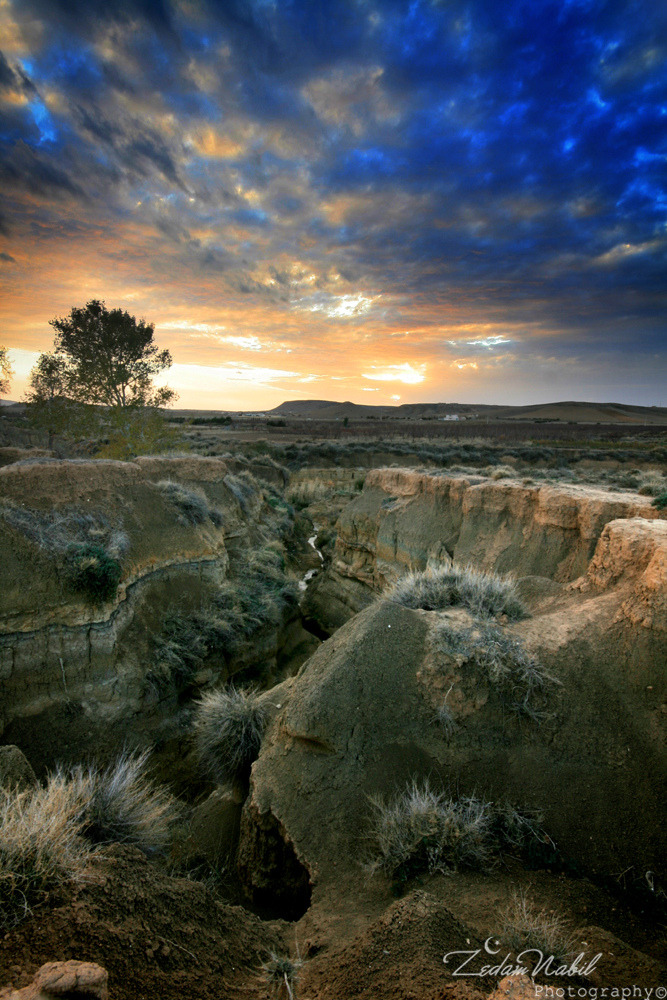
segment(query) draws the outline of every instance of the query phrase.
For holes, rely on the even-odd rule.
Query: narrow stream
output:
[[[305,593],[309,582],[317,573],[322,566],[309,569],[299,582],[299,590]],[[313,525],[315,532],[308,540],[308,544],[312,547],[319,557],[321,565],[324,561],[324,558],[321,552],[317,547],[315,543],[319,532],[319,528],[317,525]]]

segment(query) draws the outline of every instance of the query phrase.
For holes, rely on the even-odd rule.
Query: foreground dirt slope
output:
[[[0,984],[20,987],[29,983],[35,971],[45,962],[74,960],[96,962],[109,972],[109,996],[115,1000],[218,1000],[222,997],[258,996],[253,987],[249,993],[243,983],[252,987],[261,982],[261,966],[272,951],[284,951],[287,926],[278,922],[263,922],[239,907],[228,906],[215,899],[201,883],[165,877],[135,848],[117,846],[106,848],[90,872],[88,883],[77,891],[67,892],[35,911],[35,915],[0,939]]]

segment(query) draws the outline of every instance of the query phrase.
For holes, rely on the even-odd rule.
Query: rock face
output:
[[[37,780],[32,767],[26,757],[18,747],[11,745],[0,746],[0,788],[12,788],[23,791],[36,785]]]
[[[369,795],[400,792],[410,778],[428,778],[451,793],[480,795],[542,812],[546,829],[566,861],[602,877],[628,869],[639,884],[647,871],[664,874],[667,838],[661,818],[667,805],[659,776],[665,773],[667,705],[664,672],[667,659],[667,522],[641,501],[565,491],[562,504],[552,488],[540,497],[517,487],[480,484],[483,488],[391,471],[371,474],[369,493],[352,502],[342,517],[337,569],[365,582],[367,595],[402,566],[426,565],[442,544],[461,563],[478,556],[483,567],[513,570],[533,616],[514,624],[496,623],[507,636],[520,640],[552,677],[535,718],[522,718],[512,711],[491,676],[479,672],[468,655],[434,653],[433,637],[436,626],[467,627],[471,617],[460,608],[439,612],[412,610],[378,599],[342,626],[279,691],[282,704],[255,763],[242,826],[241,855],[253,824],[273,822],[313,880],[315,898],[331,880],[359,877],[358,860],[367,848],[370,819]],[[454,715],[452,732],[436,725],[436,711],[445,698]],[[395,498],[383,508],[381,497],[389,485]],[[487,523],[479,512],[492,509],[498,514]],[[265,888],[271,876],[265,868],[258,876]],[[511,510],[518,516],[518,527],[510,523]],[[253,881],[252,866],[246,865],[246,877]],[[449,505],[458,496],[458,512]]]
[[[167,608],[197,609],[233,570],[234,562],[275,535],[281,513],[271,508],[258,488],[247,489],[220,459],[190,457],[182,458],[140,458],[133,462],[97,461],[53,461],[0,468],[0,732],[6,740],[33,747],[35,759],[48,759],[50,750],[40,751],[42,738],[66,756],[68,738],[79,731],[84,756],[95,732],[103,741],[109,725],[126,724],[162,712],[163,690],[150,681],[154,654],[151,637],[160,631]],[[127,552],[120,556],[122,575],[115,596],[96,602],[71,586],[50,544],[49,526],[55,517],[72,517],[80,523],[92,517],[124,537]],[[239,667],[275,663],[285,632],[293,649],[299,645],[294,612],[262,631],[239,655]],[[158,484],[167,480],[203,498],[203,511],[198,520],[188,517]],[[223,680],[230,665],[221,661],[199,679],[204,684],[218,673]],[[27,517],[29,531],[20,527]]]
[[[613,520],[636,518],[655,520],[665,516],[652,507],[649,498],[576,486],[527,486],[512,482],[446,477],[403,469],[375,469],[367,474],[363,492],[344,509],[337,524],[337,540],[331,569],[318,580],[308,598],[308,612],[331,632],[368,603],[372,596],[401,573],[449,560],[520,577],[534,575],[568,583],[584,574],[605,526]]]
[[[108,1000],[108,975],[105,969],[93,963],[73,961],[53,962],[43,965],[37,972],[31,985],[18,991],[0,991],[1,1000],[52,1000],[57,997],[78,998],[82,1000]]]

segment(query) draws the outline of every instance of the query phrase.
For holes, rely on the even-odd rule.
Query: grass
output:
[[[164,852],[170,842],[173,826],[179,816],[179,807],[174,797],[166,791],[157,787],[147,776],[148,751],[137,753],[125,753],[102,771],[93,765],[87,768],[77,767],[68,774],[59,771],[58,779],[86,787],[85,806],[83,811],[82,834],[94,844],[125,843],[132,844],[149,856]]]
[[[279,626],[287,609],[298,604],[297,584],[286,576],[283,553],[275,546],[267,545],[248,556],[237,569],[237,579],[224,581],[211,599],[197,611],[172,613],[165,617],[160,633],[154,637],[155,663],[148,677],[160,691],[171,686],[181,691],[191,684],[199,668],[210,656],[228,657],[261,630],[271,625]]]
[[[41,787],[20,792],[0,788],[0,927],[12,927],[31,912],[32,907],[43,900],[48,893],[66,884],[84,881],[86,868],[93,853],[93,846],[81,836],[83,807],[87,792],[87,783],[66,781],[62,776],[55,776],[45,788]]]
[[[202,524],[209,520],[217,527],[221,526],[223,522],[222,514],[218,509],[211,505],[203,490],[193,488],[171,480],[163,480],[156,483],[157,487],[168,501],[176,508],[178,521],[185,526],[194,526]]]
[[[447,740],[451,738],[457,726],[456,720],[451,708],[447,705],[446,698],[436,710],[433,722],[442,729]]]
[[[314,478],[310,479],[304,479],[291,484],[286,493],[286,499],[299,510],[306,508],[311,504],[317,502],[327,499],[332,495],[334,487],[333,483],[326,483]]]
[[[446,567],[430,568],[424,571],[409,573],[386,590],[385,598],[410,608],[439,611],[454,606],[462,606],[476,615],[487,616],[506,615],[509,619],[518,620],[527,617],[528,613],[517,594],[514,580],[477,570],[469,566],[463,567]]]
[[[517,955],[526,950],[538,949],[544,958],[552,955],[557,962],[562,962],[569,956],[575,954],[576,944],[571,928],[562,915],[542,909],[520,892],[515,892],[510,902],[500,915],[500,921],[503,928],[502,937],[503,943]]]
[[[665,489],[667,485],[664,475],[656,470],[650,470],[639,473],[639,483],[637,488],[638,494],[648,496],[657,497],[665,493]]]
[[[487,620],[479,620],[471,628],[457,628],[447,621],[438,622],[431,630],[429,642],[436,659],[443,655],[462,657],[466,661],[472,662],[483,674],[489,685],[501,695],[515,712],[535,718],[539,715],[536,708],[536,699],[552,685],[560,683],[548,673],[541,663],[528,653],[520,639],[510,636]]]
[[[0,509],[0,515],[11,527],[20,532],[40,549],[49,553],[63,556],[77,546],[96,545],[103,547],[109,555],[118,559],[129,550],[129,538],[121,527],[111,525],[109,519],[101,512],[83,512],[73,508],[38,510],[4,504]]]
[[[281,955],[271,951],[267,962],[263,964],[264,978],[270,990],[271,996],[279,1000],[296,1000],[296,986],[303,961],[298,957],[292,960],[289,956]]]
[[[261,490],[257,481],[252,474],[248,470],[244,470],[236,474],[229,474],[223,478],[223,483],[236,499],[243,513],[248,517],[252,512],[252,502],[261,496]]]
[[[432,789],[426,780],[421,785],[413,780],[404,792],[389,802],[377,797],[370,801],[375,811],[374,837],[378,848],[374,867],[380,867],[401,883],[421,871],[452,871],[464,868],[488,870],[492,863],[492,817],[489,803],[474,797],[466,797],[456,800]]]
[[[254,690],[239,690],[232,687],[225,691],[215,691],[205,694],[196,706],[193,724],[198,755],[204,770],[220,783],[228,781],[247,781],[252,763],[258,756],[267,719],[266,708],[260,703],[258,693]]]
[[[426,779],[423,783],[410,782],[404,791],[390,801],[377,797],[370,799],[374,814],[372,837],[374,844],[374,855],[370,865],[371,870],[384,870],[399,884],[422,872],[450,872],[465,868],[486,871],[494,869],[499,854],[506,849],[528,850],[532,839],[543,843],[545,836],[539,828],[537,820],[506,804],[497,806],[474,795],[455,798],[432,789]]]
[[[105,769],[78,766],[67,772],[61,769],[50,775],[46,785],[22,791],[0,788],[0,928],[12,927],[30,913],[33,906],[44,900],[49,893],[67,884],[83,881],[97,845],[121,842],[135,845],[148,855],[164,851],[170,842],[172,827],[179,814],[177,802],[169,793],[154,786],[146,776],[148,753],[124,754]]]

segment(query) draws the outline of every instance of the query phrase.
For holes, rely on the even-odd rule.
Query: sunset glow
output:
[[[20,399],[31,365],[53,343],[49,320],[96,297],[156,324],[156,343],[171,350],[175,364],[166,378],[184,407],[266,409],[286,399],[323,398],[364,402],[464,401],[517,403],[578,398],[667,405],[667,18],[662,5],[645,0],[544,0],[498,4],[489,0],[294,0],[106,0],[0,0],[0,284],[2,332],[17,372],[9,396]]]

